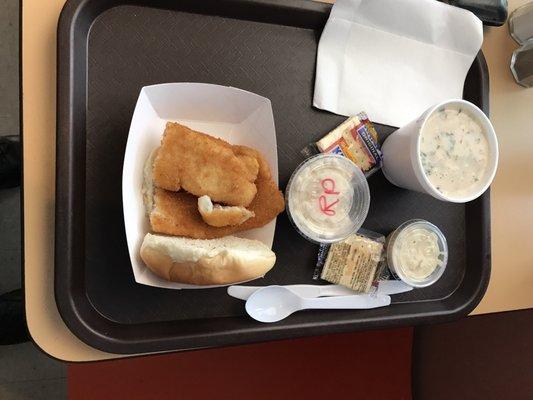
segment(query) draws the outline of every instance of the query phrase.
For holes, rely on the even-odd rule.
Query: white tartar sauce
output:
[[[405,222],[389,235],[387,242],[387,262],[390,270],[395,277],[414,287],[426,287],[436,282],[441,277],[445,270],[448,260],[448,247],[445,237],[438,227],[427,221],[419,219],[411,220]]]
[[[456,198],[466,197],[480,189],[487,171],[489,156],[489,144],[479,123],[468,114],[460,109],[443,109],[436,112],[428,118],[421,133],[420,142],[420,158],[425,175],[433,186],[445,196]]]
[[[410,229],[408,227],[395,241],[392,253],[395,260],[395,265],[399,265],[404,274],[410,278],[416,280],[422,280],[430,276],[442,262],[440,259],[441,253],[439,247],[437,234],[427,229],[420,227],[414,227]]]
[[[347,159],[341,156],[331,155],[320,155],[309,159],[296,170],[290,180],[286,190],[287,194],[287,209],[292,220],[300,232],[305,236],[316,241],[335,239],[341,239],[360,227],[365,217],[369,207],[354,207],[355,202],[368,202],[368,199],[361,200],[361,189],[369,190],[364,176],[357,166]],[[356,215],[358,212],[365,215]],[[358,190],[354,190],[357,185]]]

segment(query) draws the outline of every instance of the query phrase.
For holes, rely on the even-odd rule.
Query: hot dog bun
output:
[[[242,282],[261,277],[274,266],[276,259],[275,253],[259,241],[229,236],[218,239],[205,240],[149,234],[144,238],[140,253],[142,259],[148,268],[161,278],[171,281],[199,285],[221,285]]]

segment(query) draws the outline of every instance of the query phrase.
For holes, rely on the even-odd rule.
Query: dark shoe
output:
[[[28,341],[29,337],[26,325],[22,288],[0,295],[0,345],[16,344]]]
[[[0,136],[0,189],[20,186],[21,176],[21,152],[20,139],[18,135],[13,135],[9,136]]]

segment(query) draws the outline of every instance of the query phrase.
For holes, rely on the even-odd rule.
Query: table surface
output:
[[[101,352],[83,343],[69,331],[59,315],[54,299],[53,276],[55,164],[56,31],[58,18],[65,0],[22,0],[22,89],[24,181],[24,269],[27,321],[30,332],[36,344],[53,357],[69,361],[87,361],[122,357],[118,355]],[[533,133],[529,125],[529,111],[533,106],[533,89],[524,89],[515,84],[509,69],[510,56],[517,46],[508,34],[507,26],[486,29],[483,50],[489,66],[491,119],[498,134],[500,149],[500,163],[497,175],[492,187],[491,207],[492,221],[492,275],[487,293],[473,314],[507,311],[533,307],[533,254],[525,244],[533,224],[533,186],[528,176],[533,167]],[[509,0],[510,11],[527,2],[526,0]]]

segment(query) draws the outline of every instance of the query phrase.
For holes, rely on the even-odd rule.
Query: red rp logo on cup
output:
[[[336,211],[332,208],[339,202],[339,198],[340,192],[336,191],[335,186],[336,188],[335,180],[330,178],[325,178],[320,181],[321,186],[324,190],[323,194],[318,198],[319,208],[323,214],[330,216],[334,216]],[[331,195],[328,198],[327,195]]]

